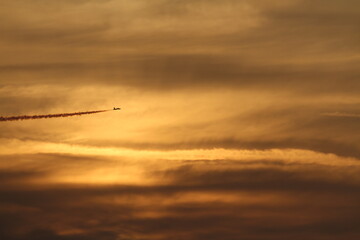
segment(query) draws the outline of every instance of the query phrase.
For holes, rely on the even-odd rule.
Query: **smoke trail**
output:
[[[335,112],[331,113],[325,113],[321,114],[324,116],[335,117],[341,117],[356,118],[360,118],[360,114],[348,113]]]
[[[78,116],[82,115],[100,113],[109,111],[111,110],[100,110],[96,111],[89,111],[83,112],[65,113],[55,114],[37,115],[28,115],[16,116],[4,117],[0,116],[0,121],[10,121],[29,120],[37,119],[52,118],[56,118],[65,117]]]

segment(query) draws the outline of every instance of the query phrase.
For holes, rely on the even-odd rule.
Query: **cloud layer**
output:
[[[2,0],[0,12],[0,116],[41,115],[54,112],[74,112],[80,109],[108,109],[114,106],[122,107],[122,111],[88,117],[15,122],[0,122],[0,239],[18,240],[29,239],[89,240],[180,239],[198,240],[207,239],[275,240],[282,239],[359,239],[359,197],[360,121],[359,42],[360,2],[356,0],[181,0],[115,0],[43,0],[23,1]]]
[[[47,168],[37,172],[27,170],[17,170],[10,172],[0,172],[3,184],[0,190],[0,197],[2,221],[0,235],[6,239],[134,239],[185,239],[289,239],[317,238],[340,239],[357,239],[360,234],[357,227],[359,210],[358,203],[360,195],[356,191],[359,187],[359,165],[347,166],[332,166],[294,163],[290,165],[285,162],[273,160],[243,162],[238,160],[194,161],[178,161],[163,169],[145,162],[142,165],[146,178],[158,180],[158,183],[147,185],[122,184],[102,185],[74,184],[52,184],[46,179],[65,169],[69,173],[85,163],[90,165],[87,171],[99,165],[108,165],[110,160],[99,162],[95,159],[80,158],[76,159],[66,155],[39,156],[33,155],[12,158],[12,162],[23,161],[22,168],[33,166],[23,162],[30,161],[37,162],[37,168]],[[116,171],[120,174],[131,162],[124,161]],[[31,179],[44,180],[29,185]],[[47,159],[45,163],[38,164],[40,159]],[[48,168],[51,161],[54,168]]]

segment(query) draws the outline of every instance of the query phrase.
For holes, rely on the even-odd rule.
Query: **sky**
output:
[[[70,0],[0,0],[0,117],[38,115],[107,110],[121,106],[121,111],[110,111],[73,117],[0,122],[0,239],[11,240],[168,240],[260,240],[299,239],[354,240],[360,237],[360,31],[360,0]]]

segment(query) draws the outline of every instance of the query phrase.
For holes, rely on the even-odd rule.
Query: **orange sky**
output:
[[[152,0],[44,0],[22,1],[2,0],[0,11],[0,116],[36,115],[91,111],[121,107],[122,110],[74,117],[7,122],[0,123],[0,239],[19,240],[29,239],[90,240],[165,240],[170,239],[207,240],[350,239],[359,239],[360,135],[359,26],[360,2],[356,0]]]

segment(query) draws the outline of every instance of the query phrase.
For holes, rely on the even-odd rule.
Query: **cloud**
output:
[[[354,129],[358,128],[360,122],[355,118],[336,118],[325,116],[320,112],[325,109],[343,109],[351,111],[356,111],[358,107],[356,104],[334,104],[326,100],[316,103],[298,103],[296,99],[288,104],[280,101],[268,107],[258,107],[247,112],[232,115],[228,117],[210,118],[197,122],[196,118],[189,117],[189,121],[163,125],[159,127],[152,126],[151,130],[153,137],[149,140],[143,139],[124,140],[116,138],[110,139],[85,139],[78,142],[78,144],[88,146],[110,147],[127,148],[139,150],[159,150],[163,151],[201,149],[215,149],[213,148],[256,150],[279,149],[303,149],[349,157],[360,158],[359,143],[359,135],[354,134]],[[160,136],[166,139],[157,138]]]
[[[354,80],[359,73],[356,69],[339,69],[332,65],[326,64],[318,66],[293,66],[282,64],[267,65],[251,63],[241,57],[226,57],[210,55],[160,55],[156,56],[141,56],[135,59],[124,55],[122,59],[99,62],[77,63],[58,63],[48,64],[1,66],[3,76],[10,79],[14,76],[33,76],[37,83],[56,83],[60,77],[64,82],[75,86],[87,82],[94,84],[104,83],[119,86],[125,85],[140,88],[147,88],[155,90],[162,90],[182,88],[202,88],[244,87],[252,89],[262,88],[275,89],[281,91],[304,92],[322,94],[330,92],[351,93],[359,87],[358,82]],[[340,79],[343,84],[339,84]]]
[[[321,114],[324,116],[333,117],[338,117],[342,118],[340,117],[349,118],[359,118],[360,116],[360,114],[354,113],[347,113],[336,112],[332,113],[325,113]]]
[[[336,0],[325,3],[309,1],[277,1],[273,6],[263,1],[230,1],[220,4],[216,1],[201,1],[185,2],[163,1],[130,3],[126,1],[108,2],[89,1],[74,5],[74,11],[68,12],[70,2],[41,5],[50,12],[41,17],[30,11],[34,6],[19,8],[15,5],[10,7],[13,11],[26,11],[26,15],[16,21],[25,21],[26,30],[16,28],[25,24],[15,24],[14,18],[6,21],[9,31],[8,36],[20,34],[18,41],[26,41],[25,50],[12,46],[7,61],[0,64],[4,81],[36,82],[46,84],[53,84],[59,81],[72,86],[87,84],[112,84],[118,86],[130,86],[142,89],[165,90],[183,88],[220,88],[250,88],[318,94],[335,93],[354,94],[359,87],[358,82],[357,36],[356,32],[358,12],[355,7],[358,3],[346,4]],[[41,44],[43,50],[39,51],[37,44]],[[79,13],[82,17],[71,18]],[[64,24],[63,19],[71,23]],[[241,12],[242,18],[237,17]]]
[[[7,170],[1,169],[0,172],[0,181],[1,181],[5,184],[15,183],[22,182],[32,179],[36,177],[43,177],[44,175],[45,174],[39,171],[29,171],[31,170],[25,171]]]
[[[246,239],[276,239],[280,237],[311,237],[332,236],[333,239],[340,239],[345,236],[349,239],[355,239],[359,233],[356,227],[359,210],[358,205],[359,195],[355,191],[359,187],[358,168],[319,166],[305,166],[299,165],[285,166],[270,162],[262,167],[254,169],[252,164],[247,165],[217,161],[212,164],[185,162],[183,166],[169,168],[165,170],[148,171],[149,176],[154,176],[162,180],[157,184],[148,186],[124,185],[43,185],[39,188],[34,186],[30,189],[21,183],[8,188],[6,180],[0,191],[0,211],[1,219],[10,219],[1,228],[1,234],[8,239],[46,239],[50,237],[54,239],[132,239],[136,238],[157,239],[168,239],[171,235],[178,239],[185,237],[189,239],[222,239],[226,236],[233,240],[240,236]],[[13,205],[11,212],[3,206]]]
[[[48,121],[7,122],[1,125],[0,185],[0,238],[9,240],[38,239],[80,240],[85,239],[123,240],[138,239],[241,240],[316,239],[359,239],[359,167],[360,151],[357,114],[359,110],[359,0],[272,0],[203,0],[105,1],[101,0],[61,1],[49,0],[19,1],[3,0],[0,12],[0,52],[0,115],[42,114],[48,112],[71,112],[81,109],[102,109],[119,105],[125,110],[118,115],[101,115],[86,121],[79,119],[55,119]],[[337,113],[326,116],[321,113]]]

